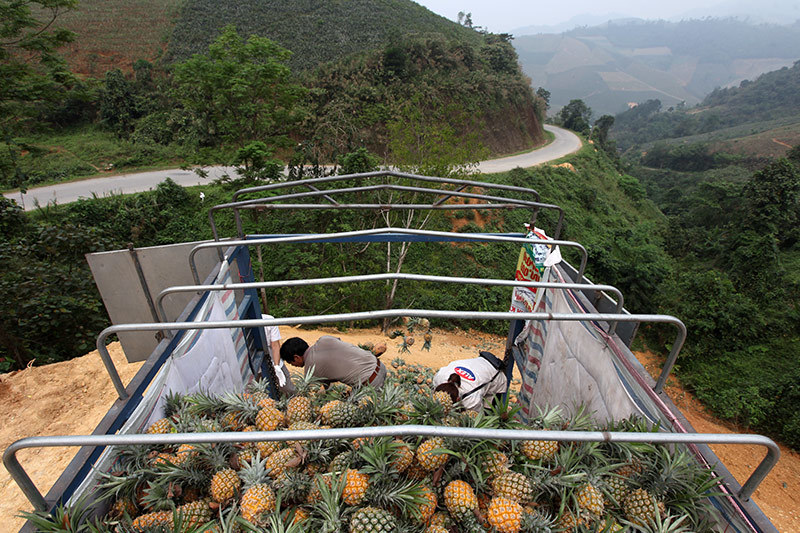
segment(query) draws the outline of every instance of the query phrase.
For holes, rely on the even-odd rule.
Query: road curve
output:
[[[100,197],[112,194],[126,194],[150,190],[168,177],[180,185],[187,186],[206,184],[211,180],[233,171],[233,167],[209,167],[209,178],[201,178],[192,171],[176,169],[143,172],[102,177],[28,189],[25,195],[16,190],[3,195],[15,200],[27,211],[33,210],[39,205],[44,206],[50,203],[64,204],[83,198]],[[482,173],[504,172],[518,167],[527,168],[560,158],[576,151],[581,148],[581,141],[575,134],[567,130],[546,124],[544,129],[556,135],[554,141],[544,147],[520,154],[481,162],[478,167]]]

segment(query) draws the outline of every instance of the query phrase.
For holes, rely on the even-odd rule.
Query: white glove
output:
[[[286,377],[283,371],[282,365],[274,365],[274,369],[278,382],[279,387],[282,387],[286,385]]]

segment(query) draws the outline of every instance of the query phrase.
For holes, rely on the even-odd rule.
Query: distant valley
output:
[[[545,87],[551,94],[551,110],[556,111],[573,99],[581,99],[593,109],[595,117],[622,112],[633,104],[659,98],[665,109],[683,102],[687,107],[698,103],[715,88],[737,86],[741,81],[754,79],[763,73],[790,66],[800,57],[800,26],[756,25],[733,19],[712,19],[675,22],[628,19],[609,22],[599,26],[578,28],[559,34],[516,35],[513,42],[524,73],[531,78],[533,87]]]

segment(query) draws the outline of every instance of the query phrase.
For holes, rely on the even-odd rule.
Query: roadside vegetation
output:
[[[787,143],[800,122],[798,95],[800,84],[800,62],[791,67],[766,74],[736,88],[714,90],[698,108],[660,110],[660,101],[649,101],[617,116],[609,136],[624,149],[620,164],[643,185],[649,197],[666,216],[669,229],[664,248],[673,262],[674,272],[662,289],[662,310],[682,318],[690,333],[678,372],[683,382],[721,418],[777,436],[795,448],[800,447],[800,417],[796,414],[800,401],[800,319],[797,304],[800,299],[800,246],[800,145]],[[752,132],[761,132],[770,142],[754,142]]]

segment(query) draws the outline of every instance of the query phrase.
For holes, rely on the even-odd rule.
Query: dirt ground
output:
[[[0,375],[0,402],[5,406],[3,423],[0,429],[0,447],[3,451],[14,441],[29,436],[90,434],[114,401],[116,393],[96,351],[70,361]],[[401,355],[407,362],[419,363],[437,368],[457,359],[476,357],[478,350],[488,350],[501,355],[506,338],[473,332],[445,332],[435,331],[431,351],[421,350],[422,339],[418,338],[410,353],[400,354],[399,341],[383,337],[377,329],[342,332],[323,329],[310,331],[281,326],[282,337],[301,336],[311,344],[322,334],[332,334],[354,344],[386,341],[388,348],[384,362]],[[753,496],[755,501],[782,533],[800,532],[800,455],[783,447],[780,462]],[[77,449],[70,448],[41,448],[21,451],[17,457],[40,491],[45,494],[68,464]],[[2,531],[17,531],[24,522],[16,515],[23,510],[30,510],[30,505],[5,469],[0,469],[0,522]],[[707,414],[700,404],[676,385],[668,385],[668,392],[698,432],[715,433],[733,432],[735,428],[725,426]],[[755,447],[714,446],[714,451],[742,483],[765,456],[762,448]],[[118,342],[108,346],[124,384],[128,382],[140,367],[142,363],[127,363]],[[638,354],[651,373],[658,372],[661,363],[651,354]]]

